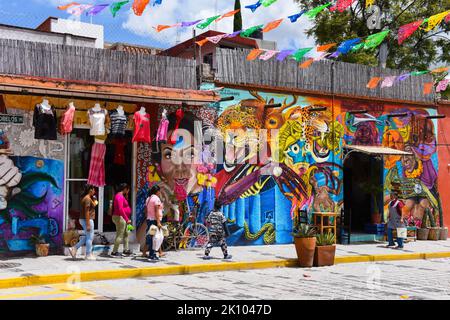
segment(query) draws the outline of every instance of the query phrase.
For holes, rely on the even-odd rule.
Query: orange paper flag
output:
[[[160,32],[164,30],[173,27],[170,25],[159,25],[155,28],[157,32]]]
[[[262,54],[264,50],[257,49],[253,49],[249,54],[246,59],[249,61],[254,60],[261,54]]]
[[[149,4],[150,0],[134,0],[132,7],[135,14],[135,15],[140,16],[142,15],[147,5]]]
[[[431,94],[432,92],[432,91],[434,84],[435,83],[431,82],[429,83],[425,83],[424,85],[423,94],[426,95]]]
[[[433,73],[442,73],[448,71],[450,68],[450,67],[440,67],[442,68],[438,68],[431,71]]]
[[[283,21],[285,19],[281,19],[268,23],[262,30],[262,32],[268,32],[277,28],[278,28]]]
[[[200,45],[198,46],[203,46],[205,44],[209,41],[206,37],[205,39],[198,41],[196,41],[196,44]]]
[[[299,67],[305,69],[310,67],[314,61],[314,58],[312,58],[307,60],[301,64],[300,65]]]
[[[219,18],[216,21],[216,22],[228,17],[231,17],[238,13],[240,10],[241,9],[236,9],[238,10],[231,11],[223,15]]]
[[[71,7],[76,5],[80,5],[80,4],[76,2],[72,2],[66,5],[56,7],[60,10],[66,10]]]
[[[338,44],[336,43],[332,43],[323,45],[317,47],[317,51],[320,52],[326,52],[330,50],[332,48]]]
[[[383,78],[377,77],[373,77],[369,82],[366,87],[370,89],[373,89],[377,87],[379,83],[382,79]]]

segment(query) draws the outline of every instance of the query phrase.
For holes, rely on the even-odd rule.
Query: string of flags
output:
[[[370,89],[376,89],[381,82],[380,88],[387,88],[391,87],[395,84],[403,81],[412,76],[418,76],[431,73],[435,74],[442,73],[449,71],[450,67],[441,67],[432,70],[416,71],[408,73],[403,74],[399,76],[376,77],[372,77],[368,83],[367,83],[366,87]],[[436,88],[436,92],[445,91],[450,82],[450,79],[443,79],[437,84]],[[434,82],[428,82],[424,84],[423,94],[426,95],[431,94],[434,86]]]
[[[365,40],[360,38],[350,39],[338,44],[334,43],[322,45],[317,47],[317,52],[327,52],[334,47],[338,47],[334,53],[322,55],[318,58],[311,58],[301,64],[299,68],[308,68],[315,61],[320,60],[326,57],[335,58],[348,53],[357,51],[361,49],[373,49],[379,46],[392,32],[388,29],[368,36]],[[259,56],[261,60],[267,60],[275,56],[280,62],[290,56],[298,62],[315,48],[302,48],[297,50],[284,50],[278,51],[258,49],[253,49],[247,57],[249,61],[257,59]],[[450,21],[450,10],[426,18],[418,23],[411,23],[401,27],[398,34],[398,40],[400,44],[413,34],[421,25],[425,25],[425,31],[434,29],[439,24],[448,17]],[[260,29],[264,32],[272,30],[270,26],[279,24],[279,19],[268,24],[263,29],[263,25],[256,26],[239,32],[241,37]],[[224,38],[237,36],[236,33],[212,37],[208,37],[196,43],[201,46],[209,41],[213,42],[217,41],[217,37]],[[434,28],[430,29],[430,24]],[[414,26],[415,30],[410,26]],[[293,18],[298,20],[298,17]],[[419,27],[415,28],[416,24]]]
[[[81,4],[77,2],[73,2],[63,5],[57,7],[59,10],[66,11],[69,15],[80,16],[84,13],[88,16],[94,16],[99,14],[109,7],[111,14],[115,17],[120,10],[126,5],[132,2],[132,8],[135,15],[140,16],[142,15],[146,8],[150,3],[151,0],[126,0],[124,1],[114,2],[110,4],[100,4],[96,5],[90,4]],[[153,6],[162,4],[162,0],[152,0]]]
[[[253,12],[255,12],[258,8],[262,6],[264,7],[268,7],[277,1],[279,0],[258,0],[258,2],[254,4],[245,6],[245,8],[249,9]]]
[[[157,25],[154,29],[158,32],[171,28],[178,27],[188,27],[195,26],[200,29],[204,29],[214,22],[217,22],[226,17],[231,17],[238,13],[240,9],[228,12],[222,15],[218,15],[203,19],[196,20],[187,22],[183,22],[169,25]],[[331,5],[331,1],[330,3],[314,8],[310,10],[303,10],[287,17],[291,23],[295,23],[303,15],[308,18],[312,20],[321,12]],[[280,26],[285,19],[283,17],[282,19],[278,19],[268,23],[267,25],[261,25],[252,27],[245,30],[241,30],[240,34],[241,33],[245,35],[253,30],[255,31],[259,29],[263,29],[263,32],[268,32]],[[263,0],[258,1],[260,7],[267,3],[267,7],[276,1],[271,2],[264,2]]]

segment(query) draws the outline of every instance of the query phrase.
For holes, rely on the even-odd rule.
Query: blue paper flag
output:
[[[359,38],[354,38],[356,39],[352,39],[342,42],[337,49],[337,53],[338,52],[342,54],[346,54],[356,45],[361,42],[361,39]]]
[[[302,10],[300,13],[292,15],[288,17],[290,19],[291,23],[295,23],[306,11],[307,10]]]
[[[246,6],[244,7],[247,8],[251,10],[253,12],[255,12],[262,4],[262,0],[257,0],[259,1],[255,4]]]

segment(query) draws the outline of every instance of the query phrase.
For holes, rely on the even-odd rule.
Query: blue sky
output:
[[[163,5],[154,7],[149,6],[141,17],[135,16],[131,10],[131,5],[125,6],[114,19],[108,9],[94,17],[92,23],[101,24],[105,26],[105,41],[110,42],[124,42],[166,48],[170,47],[178,41],[183,41],[191,37],[193,28],[171,29],[158,33],[151,28],[158,24],[172,24],[183,21],[190,21],[224,13],[233,10],[234,0],[217,0],[217,12],[215,8],[215,0],[163,0]],[[69,14],[56,8],[57,5],[66,4],[72,1],[64,0],[10,0],[8,1],[0,1],[0,23],[35,28],[49,16],[64,18],[69,18]],[[277,29],[265,35],[266,40],[277,40],[279,49],[302,47],[313,45],[314,41],[305,37],[305,29],[311,24],[304,18],[293,25],[287,20]],[[279,0],[268,8],[260,8],[254,13],[247,9],[243,9],[244,28],[266,23],[277,19],[284,18],[299,11],[293,0]],[[226,32],[232,32],[232,18],[227,18],[218,23],[217,29]],[[118,0],[78,0],[79,3],[94,4],[110,3]],[[257,0],[241,0],[243,6],[255,3]],[[82,21],[90,23],[90,18],[83,15]]]

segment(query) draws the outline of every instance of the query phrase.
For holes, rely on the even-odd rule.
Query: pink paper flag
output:
[[[347,8],[351,6],[354,1],[355,0],[337,0],[336,4],[329,9],[331,12],[337,10],[340,12],[342,12],[346,10]]]
[[[441,81],[440,81],[436,88],[436,92],[440,92],[445,91],[447,87],[450,82],[450,79],[445,79]]]
[[[398,42],[400,45],[408,38],[420,27],[423,22],[423,20],[421,20],[401,26],[398,31]]]
[[[398,77],[396,76],[388,76],[390,77],[386,77],[383,81],[381,85],[381,88],[390,87],[392,87],[394,83],[396,78]]]
[[[271,50],[269,50],[267,51],[258,58],[265,61],[266,61],[270,59],[276,55],[279,51]]]
[[[208,41],[213,43],[216,44],[222,40],[226,35],[227,37],[227,34],[222,34],[224,35],[220,35],[209,37],[207,37]]]
[[[79,16],[85,11],[93,7],[93,5],[87,4],[81,4],[83,5],[79,5],[68,8],[67,11],[70,14],[75,16]]]

